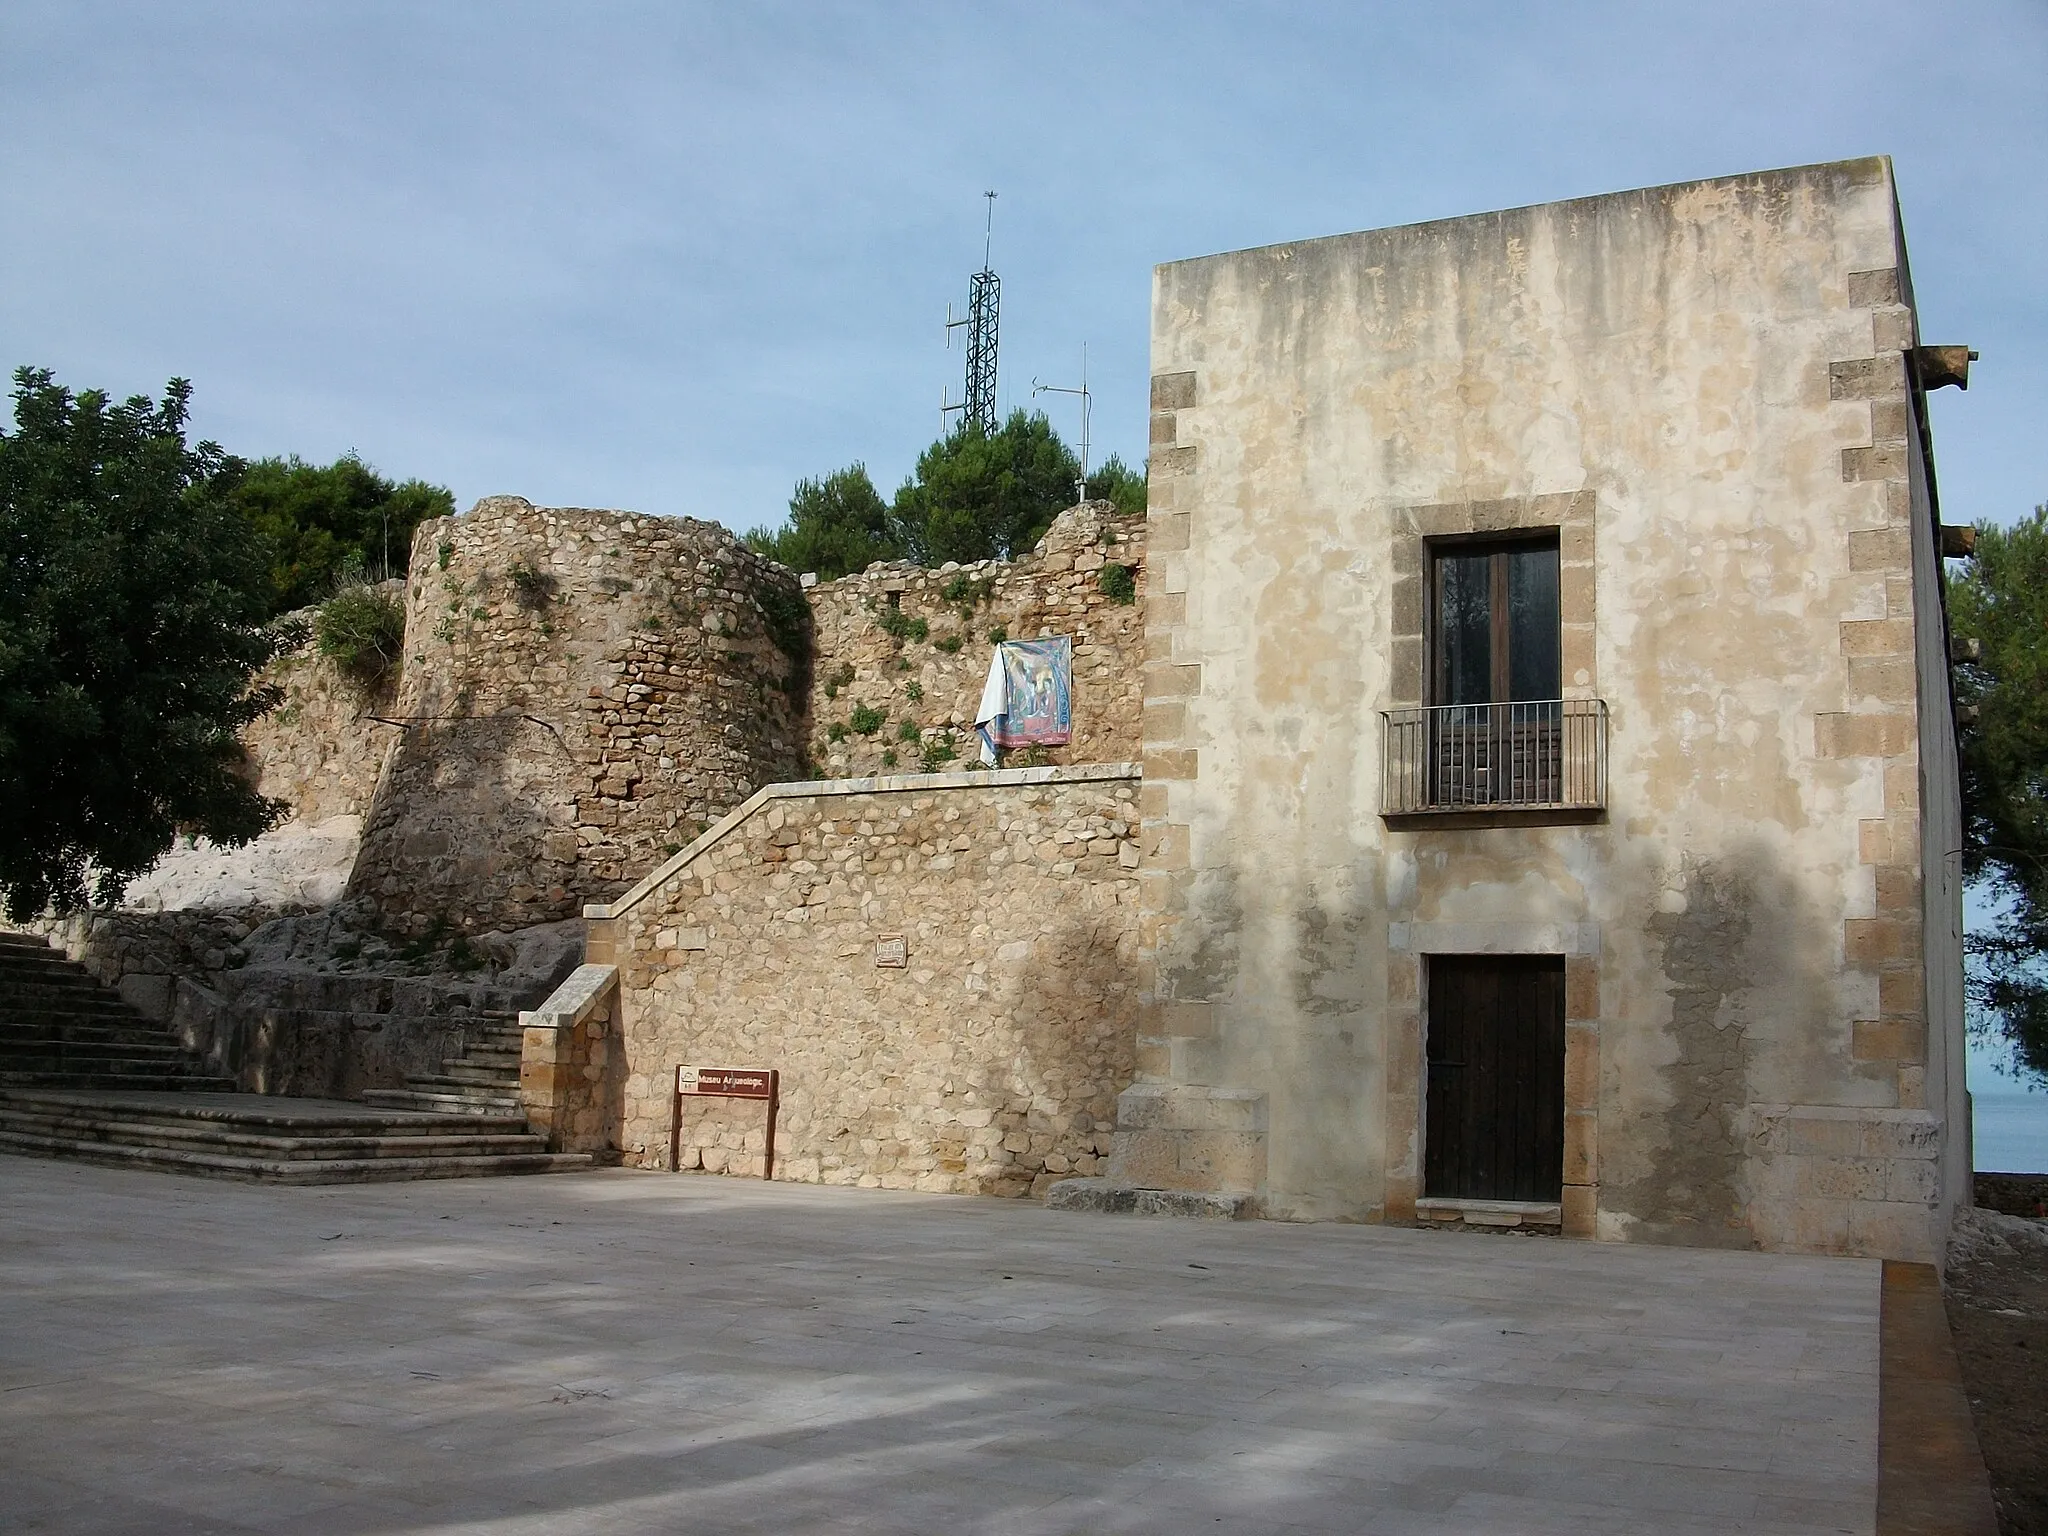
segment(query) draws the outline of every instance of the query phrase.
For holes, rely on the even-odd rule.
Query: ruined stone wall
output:
[[[1564,1230],[1609,1238],[1935,1258],[1946,1213],[1936,1174],[1953,1107],[1928,1100],[1930,964],[1920,916],[1922,800],[1944,781],[1924,773],[1914,709],[1916,628],[1930,619],[1931,525],[1915,512],[1902,351],[1913,335],[1889,164],[1874,159],[1668,187],[1176,263],[1155,275],[1145,756],[1147,991],[1141,1070],[1179,1095],[1174,1119],[1132,1125],[1130,1151],[1167,1165],[1215,1092],[1262,1095],[1263,1195],[1276,1215],[1413,1219],[1423,1190],[1429,978],[1437,957],[1506,952],[1563,957],[1566,982]],[[1402,819],[1381,814],[1382,711],[1427,704],[1426,562],[1432,541],[1550,530],[1560,541],[1564,695],[1609,709],[1605,810],[1588,824],[1531,814]]]
[[[352,679],[319,652],[309,634],[317,609],[308,609],[289,617],[305,625],[309,637],[294,651],[275,660],[260,679],[283,689],[281,705],[243,730],[242,743],[262,794],[289,802],[292,820],[315,825],[341,817],[363,817],[368,811],[385,761],[399,734],[372,717],[390,714],[396,680],[374,689]],[[395,581],[383,585],[393,597],[403,597],[404,583]]]
[[[1069,1173],[1092,1173],[1107,1148],[1116,1094],[1131,1080],[1136,994],[1130,971],[1137,940],[1136,770],[1129,764],[774,786],[592,921],[588,959],[618,964],[622,1023],[612,1039],[585,1047],[589,1080],[618,1082],[619,1102],[567,1112],[641,1167],[667,1164],[673,1069],[679,1064],[775,1067],[783,1074],[776,1177],[798,1181],[1012,1195],[1030,1193]],[[762,1105],[707,1100],[686,1104],[681,1165],[715,1172],[760,1173]]]
[[[470,513],[420,525],[409,565],[404,673],[390,715],[403,723],[367,824],[349,893],[375,901],[388,925],[423,930],[437,922],[461,929],[516,928],[576,914],[583,903],[616,893],[766,781],[798,777],[808,621],[795,576],[753,554],[717,525],[608,511],[538,508],[516,497],[481,500]]]
[[[817,650],[810,699],[810,755],[822,773],[835,778],[910,771],[976,759],[979,748],[973,725],[997,634],[1016,640],[1063,634],[1073,639],[1073,743],[1042,751],[1045,765],[1135,759],[1139,745],[1143,655],[1144,523],[1097,501],[1064,511],[1032,553],[1013,562],[989,561],[930,570],[896,562],[811,588]],[[1133,590],[1127,597],[1104,590],[1105,567],[1129,571]]]

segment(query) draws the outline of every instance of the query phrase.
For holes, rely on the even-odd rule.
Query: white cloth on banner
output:
[[[992,655],[987,676],[975,719],[975,724],[980,740],[980,759],[984,766],[994,766],[999,758],[988,726],[1006,713],[1006,669],[999,644]]]

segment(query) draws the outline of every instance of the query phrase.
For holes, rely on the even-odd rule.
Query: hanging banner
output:
[[[1028,641],[1005,641],[996,647],[975,724],[983,739],[983,761],[993,763],[995,751],[1021,747],[1067,744],[1071,739],[1071,641],[1064,636]]]

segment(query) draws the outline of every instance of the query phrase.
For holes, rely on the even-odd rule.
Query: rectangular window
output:
[[[1432,701],[1440,706],[1555,700],[1561,696],[1561,637],[1559,603],[1559,545],[1555,533],[1532,539],[1438,544],[1432,547],[1433,632]]]
[[[1561,694],[1561,636],[1559,602],[1559,542],[1554,533],[1510,540],[1447,542],[1431,546],[1433,708],[1428,711],[1429,797],[1439,807],[1559,804],[1566,794],[1565,720]]]

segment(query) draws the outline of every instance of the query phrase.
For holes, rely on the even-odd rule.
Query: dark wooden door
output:
[[[1564,1045],[1564,961],[1549,956],[1434,956],[1429,959],[1424,1194],[1433,1197],[1533,1201],[1558,1201],[1562,1186]]]

